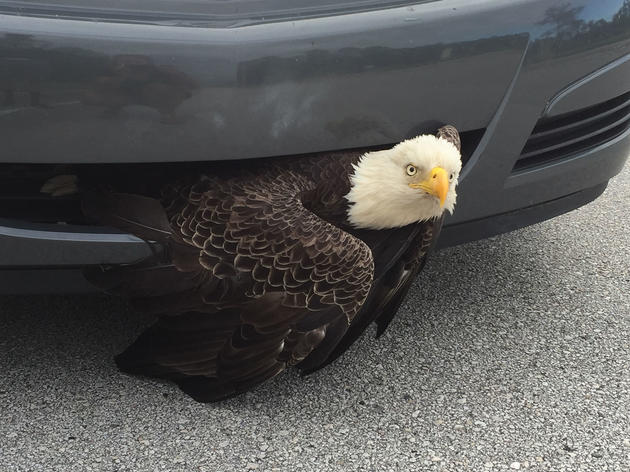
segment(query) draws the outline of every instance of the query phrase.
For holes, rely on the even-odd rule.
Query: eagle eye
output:
[[[416,174],[417,172],[417,168],[414,166],[410,164],[411,165],[407,165],[406,170],[407,174],[410,176],[412,176]]]

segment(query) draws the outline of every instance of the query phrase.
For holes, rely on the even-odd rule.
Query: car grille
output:
[[[630,92],[599,104],[554,117],[539,120],[523,149],[514,167],[515,171],[530,168],[546,163],[563,159],[603,144],[617,137],[630,128]]]

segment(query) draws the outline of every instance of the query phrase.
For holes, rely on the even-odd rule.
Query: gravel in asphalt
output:
[[[506,235],[442,251],[430,261],[388,332],[376,341],[371,331],[332,366],[306,379],[291,371],[279,376],[254,391],[220,404],[197,404],[171,384],[119,374],[111,357],[125,347],[149,322],[147,317],[133,313],[123,301],[98,297],[0,297],[0,471],[412,471],[515,471],[630,471],[630,235],[627,228],[630,211],[630,170],[628,166],[595,203],[550,221]]]

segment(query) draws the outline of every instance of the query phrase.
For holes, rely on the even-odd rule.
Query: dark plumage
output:
[[[199,401],[216,401],[242,392],[294,365],[309,373],[336,359],[356,340],[370,323],[376,322],[380,335],[389,324],[439,236],[443,215],[436,197],[413,192],[440,211],[426,220],[387,229],[365,229],[349,218],[349,193],[359,180],[357,166],[363,165],[361,153],[346,153],[221,166],[221,171],[164,186],[161,201],[138,195],[107,193],[85,194],[83,205],[86,215],[162,245],[153,258],[128,266],[88,268],[85,272],[88,279],[105,290],[132,298],[135,306],[160,318],[115,360],[124,372],[172,379],[186,392]],[[459,148],[459,137],[453,127],[442,128],[438,134]],[[409,187],[422,188],[428,180],[416,183],[407,164]]]

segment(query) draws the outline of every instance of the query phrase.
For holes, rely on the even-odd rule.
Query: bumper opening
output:
[[[0,164],[0,218],[32,223],[82,225],[95,224],[86,220],[82,213],[79,194],[55,197],[40,192],[42,185],[52,177],[67,174],[77,175],[80,188],[110,188],[125,192],[136,193],[157,197],[162,184],[183,175],[206,172],[212,172],[212,167],[221,167],[221,162],[206,163],[193,162],[170,164],[155,163],[139,164],[90,164],[68,165],[26,164]],[[460,133],[462,141],[462,157],[465,164],[476,148],[485,130],[479,129]],[[391,147],[394,143],[381,146],[356,149],[351,151],[365,152]]]

